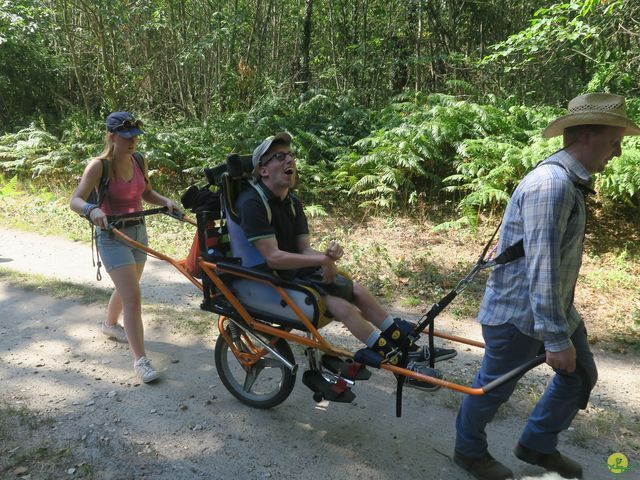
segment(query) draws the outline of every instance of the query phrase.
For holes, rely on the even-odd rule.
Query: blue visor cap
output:
[[[127,112],[112,112],[106,119],[106,125],[107,131],[117,134],[125,138],[131,138],[144,133],[144,132],[141,128],[143,125],[141,121],[135,119],[132,115]]]

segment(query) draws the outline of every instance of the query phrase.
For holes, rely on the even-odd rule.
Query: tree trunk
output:
[[[417,92],[422,89],[421,72],[422,67],[421,52],[421,46],[423,33],[422,14],[422,0],[418,0],[418,9],[417,13],[418,19],[418,25],[416,37],[415,53],[416,57],[415,62],[415,91]]]
[[[310,64],[310,54],[312,31],[312,14],[313,0],[306,0],[306,5],[303,26],[302,53],[300,84],[302,92],[306,92],[309,88],[311,79]]]

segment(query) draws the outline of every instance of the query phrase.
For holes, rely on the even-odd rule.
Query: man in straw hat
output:
[[[573,304],[574,292],[582,257],[586,218],[584,192],[589,190],[591,175],[604,169],[609,160],[621,154],[621,143],[625,135],[639,135],[640,129],[626,116],[625,99],[613,94],[596,93],[578,96],[569,102],[569,113],[553,121],[542,133],[545,138],[563,135],[564,148],[547,158],[521,181],[509,201],[503,218],[498,251],[523,240],[524,256],[494,269],[489,278],[478,319],[481,324],[486,347],[481,367],[474,381],[475,388],[485,385],[545,350],[547,363],[555,370],[555,374],[530,416],[514,452],[519,459],[558,473],[565,478],[582,478],[582,465],[556,451],[558,434],[569,427],[578,410],[585,407],[597,377],[597,371],[588,343],[584,324]],[[489,454],[485,428],[498,409],[511,396],[518,378],[485,395],[465,397],[458,414],[454,462],[479,479],[488,480],[513,478],[512,471]]]

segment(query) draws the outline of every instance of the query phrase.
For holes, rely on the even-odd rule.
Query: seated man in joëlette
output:
[[[249,242],[253,244],[265,260],[267,268],[288,279],[300,278],[312,282],[324,299],[327,307],[333,317],[344,324],[348,330],[371,350],[384,358],[393,355],[393,351],[398,349],[401,340],[406,340],[406,333],[412,325],[402,320],[392,318],[365,287],[344,277],[337,272],[336,263],[344,253],[341,246],[331,241],[324,253],[310,247],[308,223],[301,203],[291,190],[297,179],[296,159],[290,149],[292,137],[284,132],[264,140],[254,151],[252,156],[254,188],[247,188],[240,193],[235,204],[241,227]],[[444,378],[439,371],[425,366],[431,354],[427,346],[412,345],[407,360],[407,369],[436,378]],[[437,390],[439,386],[407,377],[407,385],[427,391]],[[435,348],[434,361],[440,361],[454,357],[457,353],[454,349]],[[392,339],[389,331],[403,331],[403,339]],[[271,211],[267,212],[265,198]]]

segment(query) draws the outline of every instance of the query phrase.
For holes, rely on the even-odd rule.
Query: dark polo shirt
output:
[[[279,249],[292,253],[300,253],[297,248],[297,241],[300,236],[305,236],[309,234],[308,223],[301,203],[296,196],[289,192],[283,201],[261,182],[257,182],[258,187],[265,193],[271,212],[272,218],[269,222],[266,208],[258,192],[252,187],[245,188],[238,197],[236,203],[236,210],[240,218],[240,224],[247,238],[251,242],[265,238],[276,237]]]
[[[236,210],[240,219],[240,225],[250,243],[260,239],[276,237],[279,249],[292,253],[300,253],[297,248],[297,241],[300,237],[309,235],[308,223],[301,203],[297,197],[290,192],[283,201],[261,182],[257,186],[264,192],[271,210],[272,219],[269,223],[267,211],[259,194],[253,187],[246,188],[241,192],[236,201]],[[278,270],[278,274],[284,279],[289,280],[296,278],[310,283],[323,295],[335,295],[352,302],[353,296],[353,282],[341,275],[336,278],[336,282],[330,285],[322,283],[322,275],[317,267],[310,267],[305,269]],[[266,264],[257,266],[271,271]]]

